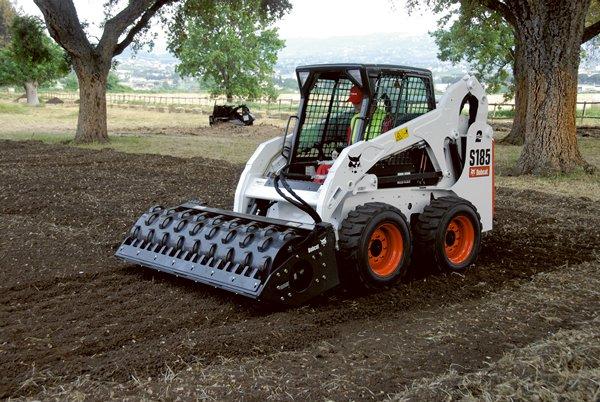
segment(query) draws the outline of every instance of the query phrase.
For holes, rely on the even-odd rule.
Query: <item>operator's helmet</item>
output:
[[[362,90],[359,86],[355,85],[351,88],[349,97],[347,101],[347,102],[351,102],[352,104],[356,105],[361,103],[363,98],[363,92]]]

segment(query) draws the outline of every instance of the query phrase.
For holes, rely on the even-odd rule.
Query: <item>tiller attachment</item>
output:
[[[335,234],[330,224],[309,225],[209,208],[193,202],[173,208],[153,207],[139,218],[115,255],[126,261],[149,267],[256,299],[294,305],[300,304],[334,287],[339,283],[335,255]]]

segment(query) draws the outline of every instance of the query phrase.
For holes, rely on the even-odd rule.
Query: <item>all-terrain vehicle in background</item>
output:
[[[139,218],[116,253],[119,258],[254,298],[296,305],[339,285],[341,281],[350,286],[372,289],[391,285],[404,275],[412,257],[414,269],[429,266],[458,271],[471,266],[478,255],[482,232],[491,231],[494,199],[493,130],[487,123],[488,102],[482,86],[474,77],[467,76],[449,87],[436,106],[431,72],[423,69],[386,65],[341,64],[297,67],[301,99],[297,115],[290,117],[284,135],[261,144],[247,163],[237,186],[233,212],[208,207],[196,201],[170,208],[153,207]]]
[[[209,116],[209,125],[212,126],[215,124],[226,122],[230,122],[234,124],[248,126],[252,125],[255,119],[249,109],[246,105],[240,105],[236,107],[225,105],[214,105],[212,115]]]

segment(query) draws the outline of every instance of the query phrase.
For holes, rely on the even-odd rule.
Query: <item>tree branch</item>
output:
[[[134,26],[129,30],[125,38],[121,42],[117,44],[113,51],[113,56],[121,54],[131,43],[134,39],[137,34],[147,25],[149,21],[158,11],[162,7],[167,4],[172,3],[179,0],[156,0],[154,4],[148,9],[144,13]]]
[[[508,65],[512,62],[510,61],[512,60],[506,59],[497,67],[497,70],[499,75],[500,71],[504,69]]]
[[[498,13],[512,26],[516,26],[516,19],[513,13],[509,7],[504,3],[498,0],[480,0],[481,5],[489,9]]]
[[[593,24],[585,28],[582,39],[581,44],[583,44],[594,38],[596,36],[600,34],[600,19]]]
[[[98,44],[98,48],[103,55],[107,57],[111,57],[117,44],[119,38],[127,28],[129,26],[135,22],[154,2],[154,0],[132,0],[128,2],[128,6],[116,15],[106,21],[101,39]]]
[[[79,57],[87,56],[91,51],[91,46],[78,18],[76,10],[72,0],[33,0],[44,16],[50,35],[70,54]]]

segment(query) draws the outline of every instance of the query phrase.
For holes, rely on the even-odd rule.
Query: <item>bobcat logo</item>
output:
[[[349,167],[351,171],[351,172],[356,174],[358,172],[358,168],[361,166],[360,161],[361,154],[356,157],[348,156],[349,160],[348,168]]]
[[[482,140],[482,132],[480,129],[478,132],[477,130],[476,137],[476,143],[480,143]]]

